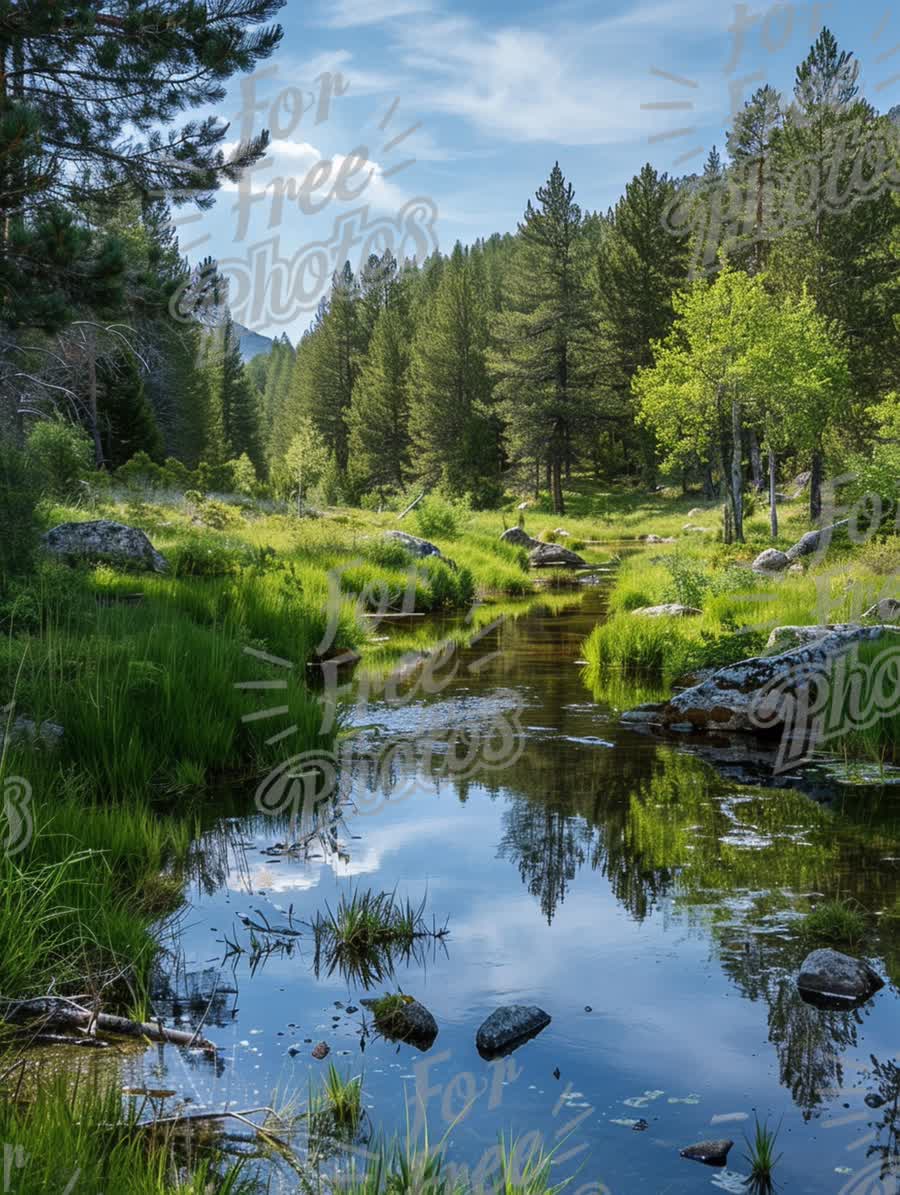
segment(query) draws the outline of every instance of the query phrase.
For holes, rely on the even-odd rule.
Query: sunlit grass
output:
[[[800,928],[804,937],[834,944],[841,944],[852,947],[856,945],[865,937],[868,927],[866,915],[858,902],[847,899],[833,899],[821,903],[803,919]]]

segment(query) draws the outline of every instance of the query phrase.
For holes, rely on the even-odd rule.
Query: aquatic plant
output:
[[[754,1137],[752,1141],[745,1137],[749,1152],[744,1156],[750,1167],[750,1174],[747,1183],[748,1189],[755,1195],[769,1195],[774,1189],[772,1175],[773,1171],[782,1154],[775,1155],[775,1146],[780,1126],[773,1130],[769,1128],[767,1121],[762,1125],[756,1117]]]
[[[868,927],[865,913],[859,903],[851,899],[840,898],[822,902],[804,918],[799,929],[804,936],[834,943],[852,946],[864,939]]]

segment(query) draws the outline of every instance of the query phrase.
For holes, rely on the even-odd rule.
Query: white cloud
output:
[[[323,23],[334,28],[348,28],[378,24],[399,18],[430,11],[432,7],[431,0],[330,0],[326,0],[326,12]]]

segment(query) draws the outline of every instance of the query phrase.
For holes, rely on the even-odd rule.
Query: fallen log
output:
[[[159,1023],[140,1022],[116,1015],[89,1010],[64,997],[47,996],[19,1001],[3,1001],[0,1005],[0,1020],[12,1024],[38,1022],[41,1032],[47,1029],[79,1029],[137,1038],[143,1038],[164,1043],[213,1051],[217,1049],[215,1044],[193,1032],[166,1027]]]

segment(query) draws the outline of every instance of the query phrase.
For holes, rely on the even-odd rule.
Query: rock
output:
[[[544,543],[538,543],[529,553],[529,564],[531,568],[547,568],[551,567],[566,568],[577,568],[586,567],[586,562],[576,553],[560,545]]]
[[[796,492],[796,496],[799,496],[809,484],[811,479],[811,471],[805,471],[797,475],[792,484]]]
[[[831,670],[834,659],[847,651],[854,643],[877,640],[886,635],[900,635],[900,629],[888,626],[863,627],[850,624],[845,628],[828,630],[826,634],[802,645],[776,655],[750,658],[719,668],[708,678],[673,695],[667,703],[641,706],[622,717],[625,721],[653,722],[666,726],[676,723],[690,722],[696,727],[709,730],[759,733],[780,731],[789,712],[792,716],[796,692]]]
[[[81,523],[63,523],[52,529],[41,538],[44,550],[50,555],[68,562],[82,560],[90,562],[102,561],[115,565],[142,569],[165,574],[169,566],[164,557],[156,551],[144,532],[120,523],[104,519]]]
[[[441,551],[437,546],[426,540],[401,531],[392,530],[384,532],[384,538],[391,540],[398,543],[415,558],[422,559],[433,556],[441,559],[446,560]]]
[[[411,999],[405,1003],[399,1004],[380,1014],[375,1013],[375,1026],[384,1037],[412,1045],[422,1051],[430,1048],[438,1034],[438,1025],[430,1011],[417,1000]],[[373,1008],[381,1002],[364,999],[361,1003]]]
[[[797,981],[801,995],[828,1000],[859,1002],[866,1000],[883,986],[883,981],[866,962],[827,948],[812,951],[802,963]]]
[[[702,516],[705,512],[704,508],[697,507],[690,510],[687,517],[690,519]]]
[[[647,617],[683,617],[699,615],[703,612],[699,609],[678,603],[669,603],[655,606],[637,608],[632,611],[632,615]]]
[[[683,526],[682,530],[686,533],[708,533],[708,528],[688,523]]]
[[[893,598],[882,598],[862,614],[862,618],[876,620],[881,623],[891,623],[900,622],[900,601]]]
[[[663,544],[674,543],[676,542],[675,537],[663,537],[653,534],[649,534],[643,537],[644,541],[649,544]]]
[[[713,1140],[705,1140],[686,1147],[680,1151],[680,1156],[714,1166],[724,1166],[727,1161],[727,1156],[734,1143],[731,1139],[715,1139]]]
[[[538,546],[541,542],[529,536],[522,528],[516,527],[505,530],[500,537],[501,541],[528,548],[529,550]]]
[[[807,626],[787,626],[777,627],[772,630],[766,644],[767,649],[777,648],[781,652],[816,641],[830,634],[835,633],[846,635],[861,629],[860,624],[822,624]]]
[[[849,519],[845,519],[822,529],[809,531],[787,551],[786,556],[792,562],[801,557],[813,554],[824,544],[830,543],[833,533],[849,524]]]
[[[883,1097],[876,1093],[868,1093],[864,1098],[864,1103],[871,1109],[876,1110],[883,1106],[887,1102]]]
[[[330,1047],[324,1041],[320,1041],[313,1049],[311,1052],[313,1058],[317,1060],[323,1060],[330,1052]]]
[[[788,574],[803,575],[805,571],[804,567],[800,562],[795,562],[788,567]]]
[[[789,566],[790,561],[785,553],[777,549],[769,548],[760,553],[752,563],[752,570],[758,572],[781,572]]]
[[[692,733],[696,731],[696,727],[691,723],[685,722],[683,723],[672,723],[668,728],[670,731],[680,733]]]
[[[65,734],[64,727],[49,721],[42,721],[39,726],[34,720],[23,717],[19,717],[14,720],[6,735],[0,735],[0,745],[5,745],[11,748],[19,746],[39,746],[48,751],[54,751],[60,747]]]
[[[551,1016],[536,1006],[513,1005],[499,1007],[483,1022],[476,1034],[476,1046],[482,1057],[489,1059],[501,1054],[508,1054],[542,1031],[551,1021]]]
[[[531,502],[527,500],[519,504],[516,508],[518,510],[523,511],[527,509],[531,506]]]
[[[564,537],[570,537],[570,533],[566,530],[562,528],[558,528],[554,530],[554,534]]]

